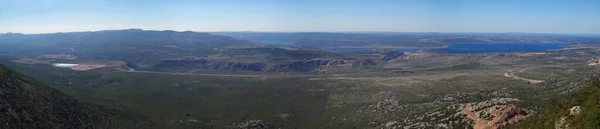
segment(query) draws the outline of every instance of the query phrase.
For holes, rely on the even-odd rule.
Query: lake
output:
[[[293,45],[293,42],[282,41],[266,40],[262,40],[258,42],[261,42],[259,43],[274,45],[290,46]]]
[[[139,63],[135,65],[139,68],[146,68],[150,67],[150,66],[146,64],[141,64]]]
[[[538,52],[545,51],[562,48],[566,44],[562,43],[451,43],[450,47],[445,48],[431,49],[430,50],[447,52],[454,53],[474,53],[495,52]]]
[[[378,49],[379,48],[362,47],[327,47],[329,48],[324,48],[322,49],[333,51],[366,51]],[[416,52],[420,50],[423,50],[423,48],[390,48],[393,50],[405,52]]]
[[[404,52],[415,52],[421,50],[429,50],[445,52],[454,53],[473,53],[496,52],[536,52],[547,51],[556,49],[560,49],[566,44],[562,43],[452,43],[446,48],[393,48],[391,49]],[[378,48],[364,47],[331,47],[327,48],[323,48],[326,50],[337,51],[365,51],[377,49]]]
[[[53,66],[55,67],[68,68],[72,67],[77,66],[80,64],[76,64],[62,63],[54,63]]]

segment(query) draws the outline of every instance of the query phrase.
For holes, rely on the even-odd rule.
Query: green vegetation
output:
[[[232,123],[243,122],[249,120],[264,120],[274,127],[292,128],[296,127],[317,128],[321,127],[340,128],[348,128],[364,126],[363,123],[345,124],[341,125],[331,122],[328,118],[342,115],[351,112],[355,112],[357,107],[338,108],[334,110],[326,108],[329,99],[329,95],[335,93],[334,89],[346,89],[356,85],[342,85],[335,81],[329,80],[309,80],[305,78],[251,78],[169,75],[119,72],[111,70],[100,70],[88,72],[74,71],[62,68],[56,68],[46,65],[20,65],[7,62],[16,68],[49,84],[53,87],[64,91],[80,100],[112,108],[116,110],[139,114],[148,119],[135,119],[146,122],[141,124],[148,127],[191,128],[226,128]]]
[[[144,123],[144,118],[136,115],[79,101],[38,81],[23,75],[3,65],[0,65],[0,123],[0,128],[38,128],[42,129],[53,128],[141,128]]]
[[[556,96],[548,100],[543,101],[545,106],[541,108],[542,110],[537,113],[538,115],[528,119],[522,123],[514,126],[516,128],[554,128],[560,123],[561,119],[565,118],[563,126],[568,125],[568,128],[582,129],[587,128],[593,128],[600,127],[600,78],[593,78],[588,86],[583,87],[575,92],[562,98],[564,96]],[[580,106],[581,110],[580,114],[570,115],[570,109],[575,106]]]
[[[36,79],[12,84],[26,85],[39,85],[46,84],[64,93],[59,96],[47,95],[58,100],[44,98],[43,101],[60,102],[67,100],[81,104],[60,104],[73,106],[74,117],[85,119],[80,125],[99,127],[146,128],[229,128],[240,123],[265,123],[274,128],[437,128],[451,127],[460,128],[472,125],[472,121],[461,115],[462,105],[470,103],[481,103],[478,111],[485,111],[483,118],[490,119],[494,109],[516,103],[519,108],[535,111],[539,115],[514,127],[534,127],[539,124],[551,128],[573,105],[580,105],[583,111],[581,115],[567,117],[569,125],[596,126],[591,120],[597,120],[597,101],[599,89],[584,88],[569,100],[555,99],[556,94],[569,93],[578,88],[583,79],[598,72],[599,68],[585,65],[592,58],[596,58],[598,46],[582,46],[586,50],[570,51],[550,51],[546,53],[509,52],[501,53],[442,53],[431,51],[408,53],[386,50],[354,51],[328,51],[313,48],[343,46],[413,46],[426,47],[445,46],[444,41],[459,41],[472,42],[483,40],[492,42],[503,40],[563,40],[554,38],[519,37],[469,36],[454,40],[455,35],[443,35],[433,36],[424,34],[419,36],[403,34],[358,34],[300,33],[271,35],[272,40],[294,39],[295,46],[275,46],[223,36],[192,32],[125,30],[90,32],[23,35],[13,34],[0,36],[1,56],[0,62]],[[87,71],[76,71],[66,68],[56,68],[51,63],[107,64],[106,68]],[[526,81],[502,76],[509,71],[526,79],[541,79],[543,83],[530,83]],[[77,58],[70,59],[53,57],[48,54],[59,54]],[[45,107],[35,103],[24,103],[28,106]],[[62,126],[48,123],[47,128]],[[91,117],[78,117],[83,114]],[[556,107],[554,102],[562,103]]]

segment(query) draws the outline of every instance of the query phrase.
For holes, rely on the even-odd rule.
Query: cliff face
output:
[[[102,127],[102,117],[96,114],[98,107],[82,103],[67,95],[43,84],[31,78],[27,77],[0,64],[0,128],[42,128],[46,129],[53,128],[83,128]]]
[[[229,70],[236,71],[238,70],[243,71],[259,71],[267,65],[263,63],[255,63],[233,62],[223,61],[211,60],[201,59],[199,60],[164,60],[159,63],[160,64],[155,65],[155,67],[162,67],[160,68],[169,67],[184,67],[188,68],[205,69],[225,70]]]
[[[363,59],[361,63],[359,64],[366,65],[376,65],[386,63],[388,61],[393,60],[404,55],[404,53],[403,52],[395,51],[386,51],[388,52],[384,52],[380,53],[380,57],[376,58],[371,58]]]
[[[399,57],[404,55],[404,53],[397,51],[390,51],[386,52],[379,53],[381,57],[368,58],[360,60],[355,60],[333,59],[315,59],[284,64],[271,65],[267,67],[262,69],[262,71],[271,72],[302,72],[321,71],[326,69],[329,67],[356,67],[372,65],[377,65],[382,64],[395,59]]]
[[[265,63],[257,62],[233,62],[228,60],[218,59],[181,59],[163,60],[159,63],[154,66],[156,67],[164,68],[173,67],[181,67],[201,69],[227,70],[236,71],[243,71],[266,72],[311,72],[320,71],[329,67],[357,67],[369,65],[376,65],[385,63],[388,61],[395,59],[404,55],[404,53],[396,51],[389,51],[378,53],[381,57],[376,57],[359,60],[352,60],[329,58],[318,58],[307,60],[297,61],[286,63],[269,64]]]
[[[266,72],[310,72],[319,70],[325,67],[352,67],[354,62],[354,61],[349,60],[333,59],[312,59],[314,60],[300,61],[289,63],[270,65],[262,69],[261,71]]]

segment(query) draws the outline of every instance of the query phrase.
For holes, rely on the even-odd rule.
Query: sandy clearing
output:
[[[529,79],[516,76],[514,74],[513,70],[509,70],[509,72],[507,72],[503,75],[506,77],[510,77],[516,79],[528,81],[530,83],[536,84],[537,83],[541,83],[545,81],[543,80],[541,80]],[[524,70],[526,69],[519,71],[520,72],[526,71]]]

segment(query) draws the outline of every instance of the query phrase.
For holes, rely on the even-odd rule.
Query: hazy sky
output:
[[[591,33],[600,34],[600,0],[451,0],[0,0],[0,33],[5,32],[38,33],[137,28],[159,30],[226,31],[389,31],[412,32],[530,32],[553,33]]]

